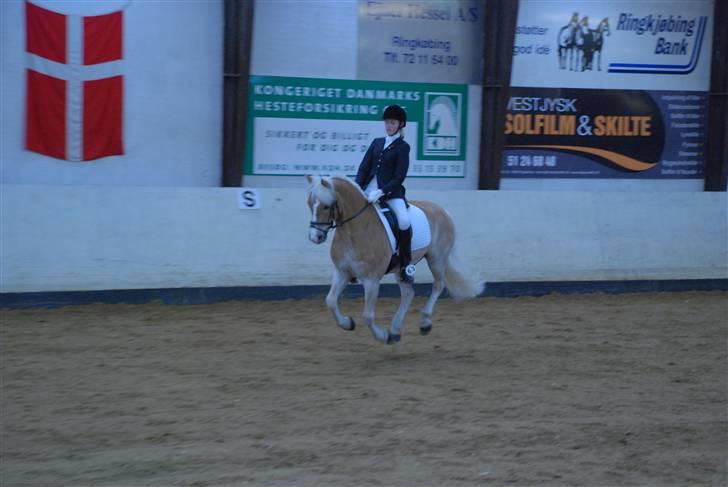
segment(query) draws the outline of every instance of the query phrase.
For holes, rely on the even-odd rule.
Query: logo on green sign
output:
[[[456,93],[426,92],[424,96],[424,107],[425,123],[423,140],[424,144],[423,154],[429,156],[459,156],[461,146],[460,142],[462,113],[462,94]]]

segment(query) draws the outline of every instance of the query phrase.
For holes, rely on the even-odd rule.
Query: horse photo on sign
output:
[[[589,16],[584,16],[579,20],[578,13],[574,12],[568,24],[559,29],[558,38],[558,46],[559,68],[574,71],[580,71],[593,70],[593,60],[597,59],[597,70],[601,72],[601,60],[605,36],[611,35],[608,17],[603,18],[595,29],[589,28]]]

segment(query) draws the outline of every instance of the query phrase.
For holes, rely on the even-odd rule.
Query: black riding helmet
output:
[[[386,107],[383,114],[382,118],[383,120],[390,119],[398,120],[401,124],[401,128],[405,127],[406,125],[407,118],[405,110],[399,105],[394,104]]]

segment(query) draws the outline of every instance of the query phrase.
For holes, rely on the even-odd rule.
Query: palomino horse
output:
[[[335,267],[332,284],[325,303],[332,311],[339,326],[345,330],[352,331],[355,327],[355,320],[339,311],[338,299],[348,282],[357,278],[365,288],[365,302],[363,317],[376,340],[385,343],[394,343],[400,341],[402,324],[406,313],[414,297],[413,285],[399,281],[401,300],[399,308],[388,331],[375,324],[375,307],[381,280],[385,274],[393,254],[385,229],[375,210],[357,184],[345,177],[336,176],[328,178],[308,176],[308,203],[312,216],[308,238],[317,245],[325,242],[329,230],[336,228],[330,254]],[[431,331],[433,310],[436,301],[446,286],[452,296],[457,299],[475,297],[482,291],[483,285],[466,276],[456,263],[453,254],[455,238],[454,225],[447,212],[432,202],[414,201],[409,202],[423,210],[429,223],[431,234],[430,246],[413,251],[412,262],[416,263],[424,257],[427,261],[434,279],[431,295],[423,308],[420,324],[420,333],[426,335]]]

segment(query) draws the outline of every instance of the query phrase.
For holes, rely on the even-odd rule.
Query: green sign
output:
[[[246,174],[267,175],[291,175],[313,173],[339,173],[354,174],[367,148],[374,138],[384,136],[382,114],[386,106],[397,103],[405,109],[408,117],[405,138],[411,147],[409,176],[438,177],[464,177],[464,164],[466,148],[466,129],[467,85],[390,82],[255,76],[250,79],[248,121],[248,149],[244,166]]]

